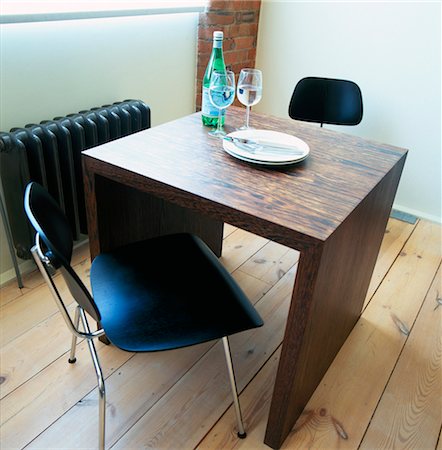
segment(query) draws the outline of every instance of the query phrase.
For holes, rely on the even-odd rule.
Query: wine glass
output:
[[[211,102],[219,111],[217,128],[208,133],[213,136],[220,137],[227,135],[223,129],[222,124],[222,111],[233,103],[235,95],[235,77],[233,71],[213,71],[210,79],[209,92],[209,98]]]
[[[237,96],[239,101],[246,106],[246,122],[244,126],[239,129],[249,129],[249,119],[250,107],[258,103],[262,96],[262,72],[257,69],[246,68],[241,70],[238,82],[237,91]]]

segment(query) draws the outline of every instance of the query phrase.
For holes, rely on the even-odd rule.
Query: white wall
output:
[[[349,79],[358,83],[362,90],[364,103],[364,119],[357,127],[328,127],[410,149],[395,202],[395,208],[432,220],[441,222],[441,2],[305,2],[264,0],[261,8],[256,67],[263,69],[263,97],[256,110],[288,118],[288,104],[296,82],[305,76],[322,76]]]
[[[111,19],[98,19],[7,25],[0,26],[0,131],[7,131],[11,128],[96,106],[130,98],[142,99],[151,107],[152,121],[154,125],[194,112],[197,29],[198,13]],[[4,279],[13,273],[5,238],[3,224],[0,224],[0,271]]]

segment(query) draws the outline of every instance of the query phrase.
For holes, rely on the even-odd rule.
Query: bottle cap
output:
[[[216,40],[223,40],[223,32],[221,31],[214,31],[213,34],[213,39]]]

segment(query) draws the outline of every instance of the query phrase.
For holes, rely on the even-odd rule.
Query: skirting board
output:
[[[20,260],[19,267],[20,273],[23,275],[31,272],[36,269],[36,263],[31,259],[29,260]],[[11,268],[5,271],[0,273],[0,287],[7,283],[15,278],[15,272],[13,266]],[[74,249],[83,244],[88,240],[86,235],[81,235],[80,239],[74,243]]]
[[[416,216],[402,211],[394,209],[392,209],[390,216],[391,217],[411,224],[415,224],[418,219]]]
[[[395,210],[399,211],[403,213],[409,214],[418,218],[419,219],[427,220],[435,223],[442,224],[442,217],[439,213],[439,215],[435,214],[430,214],[426,212],[419,210],[413,209],[395,202],[394,201],[393,207],[393,211]]]

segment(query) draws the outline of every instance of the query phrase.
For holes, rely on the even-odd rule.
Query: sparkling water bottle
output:
[[[205,72],[202,85],[202,123],[207,126],[217,127],[219,111],[211,102],[209,96],[209,88],[211,75],[214,70],[221,71],[226,71],[223,55],[222,47],[223,37],[223,31],[215,31],[213,34],[213,49]],[[223,109],[221,122],[224,124],[225,114],[225,110]]]

